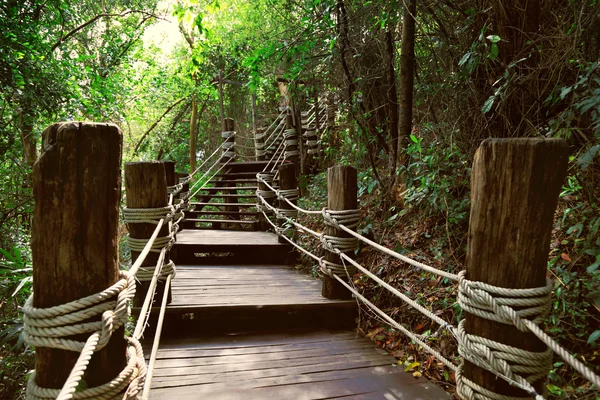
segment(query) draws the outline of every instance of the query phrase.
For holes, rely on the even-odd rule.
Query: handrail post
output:
[[[223,150],[223,163],[229,161],[235,161],[235,124],[233,118],[225,118],[223,124],[223,130],[221,135],[224,141]]]
[[[296,168],[294,164],[290,163],[286,163],[278,167],[279,177],[279,190],[288,190],[297,189]],[[281,210],[293,210],[293,207],[286,202],[286,201],[282,199],[276,200],[277,208]],[[279,243],[288,243],[283,237],[279,236],[278,239]],[[297,200],[290,200],[295,204],[297,203]],[[286,220],[283,219],[282,221],[284,224]]]
[[[264,127],[260,127],[262,128],[257,128],[255,136],[255,150],[256,160],[258,161],[262,161],[266,160],[265,138],[264,133]]]
[[[42,133],[42,152],[33,169],[33,188],[35,203],[31,246],[33,258],[33,307],[46,308],[60,305],[103,291],[119,280],[118,244],[119,206],[121,191],[121,168],[122,134],[117,126],[110,124],[64,122],[51,125]],[[124,327],[114,332],[107,346],[93,355],[87,369],[86,380],[87,387],[95,387],[108,382],[118,376],[126,364],[126,343],[124,339]],[[36,382],[41,388],[59,389],[63,386],[80,353],[52,348],[37,347],[35,356]]]
[[[259,211],[259,230],[262,231],[267,231],[270,226],[270,224],[265,220],[265,216],[260,211],[264,211],[267,216],[272,213],[269,208],[263,205],[260,196],[271,206],[273,206],[275,201],[275,193],[269,189],[265,183],[258,181],[258,190],[257,194],[259,197],[257,200],[257,208]],[[274,185],[274,172],[261,172],[256,175],[261,176],[266,182],[272,186]]]
[[[477,151],[473,164],[471,183],[472,200],[469,230],[466,279],[499,287],[513,289],[545,287],[548,254],[554,215],[561,187],[567,172],[568,146],[562,139],[488,139],[483,142]],[[485,319],[465,312],[465,329],[467,334],[474,335],[532,352],[543,352],[547,347],[530,332],[525,333],[513,326]],[[498,378],[493,374],[465,360],[463,376],[488,390],[507,396],[528,397],[527,393]],[[539,393],[543,392],[544,380],[533,383]]]
[[[345,166],[337,165],[328,169],[327,174],[328,200],[328,209],[335,211],[348,210],[357,208],[357,194],[358,190],[357,183],[357,173],[356,169],[350,166]],[[323,274],[322,296],[329,299],[350,299],[353,295],[343,285],[334,278],[327,275]],[[351,237],[348,233],[330,226],[326,226],[325,233],[328,235],[340,237]],[[325,251],[325,261],[340,265],[342,263],[338,254],[329,251]],[[350,257],[354,257],[354,252],[345,253]],[[342,275],[341,279],[346,279]]]
[[[140,208],[159,208],[168,206],[167,184],[164,163],[156,161],[150,162],[130,162],[125,164],[125,176],[126,206],[131,209]],[[136,239],[150,239],[157,225],[149,223],[128,223],[130,237]],[[136,281],[136,292],[133,303],[134,307],[141,307],[148,292],[150,281]],[[159,252],[150,252],[142,264],[141,268],[154,269],[158,260]],[[164,290],[164,280],[159,280],[156,289],[156,298],[162,298]],[[159,237],[167,236],[169,232],[168,224],[164,224],[159,233]],[[132,264],[141,252],[131,250]]]
[[[284,158],[294,164],[296,168],[296,173],[299,172],[299,145],[298,147],[299,140],[296,129],[293,124],[293,118],[291,112],[288,110],[286,117],[286,127],[283,138],[285,142],[284,147]]]
[[[235,123],[233,118],[224,118],[224,126],[222,136],[225,142],[223,152],[224,156],[222,162],[224,163],[229,161],[234,162],[235,160]],[[238,206],[227,206],[224,210],[238,213],[240,210]],[[238,203],[238,199],[234,197],[229,198],[225,198],[225,202],[234,203]],[[221,229],[222,223],[213,223],[213,229]],[[224,194],[236,194],[238,190],[225,190]],[[225,219],[236,219],[237,215],[229,214]],[[226,184],[215,183],[215,187],[223,187],[228,185]],[[228,168],[224,168],[223,172],[226,173]]]

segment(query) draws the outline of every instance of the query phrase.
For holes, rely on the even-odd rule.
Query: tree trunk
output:
[[[21,102],[21,109],[19,112],[19,128],[24,151],[24,157],[27,164],[32,168],[37,159],[37,154],[36,141],[33,132],[33,120],[31,116],[30,108]]]
[[[192,96],[192,111],[190,123],[190,149],[189,158],[190,168],[190,172],[196,171],[196,147],[197,137],[196,133],[197,117],[198,106],[197,101],[197,95],[194,93]]]
[[[395,62],[394,31],[391,25],[386,32],[386,41],[388,56],[388,85],[389,83],[388,96],[389,122],[390,126],[390,155],[389,172],[391,179],[391,185],[392,187],[395,181],[397,161],[399,126],[399,121],[398,98],[396,81]]]
[[[401,67],[399,84],[400,98],[399,133],[399,141],[398,145],[397,156],[403,157],[403,155],[409,142],[412,128],[412,115],[415,58],[414,53],[415,22],[414,18],[416,15],[416,0],[408,0],[408,3],[404,10],[402,29],[401,62]]]

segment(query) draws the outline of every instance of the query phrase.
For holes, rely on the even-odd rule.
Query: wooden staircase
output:
[[[268,161],[258,161],[256,162],[234,162],[229,164],[223,172],[218,174],[209,182],[209,186],[202,189],[198,196],[201,201],[191,203],[192,209],[186,213],[186,218],[182,225],[184,229],[220,229],[258,231],[258,212],[256,208],[256,196],[255,192],[258,187],[258,183],[256,179],[256,173],[261,172],[267,165]]]
[[[245,230],[244,226],[258,221],[254,203],[240,203],[230,201],[241,197],[214,196],[210,199],[226,198],[226,203],[213,203],[203,194],[201,202],[195,203],[195,211],[188,212],[184,226],[194,226],[178,233],[170,255],[177,265],[177,273],[172,282],[172,302],[167,305],[150,393],[150,399],[279,400],[371,399],[375,400],[404,399],[448,399],[446,392],[422,378],[416,379],[396,365],[397,361],[370,342],[355,333],[357,306],[355,300],[330,300],[321,296],[321,280],[294,269],[298,257],[291,245],[280,243],[275,233]],[[223,195],[255,190],[257,183],[253,176],[264,168],[265,163],[235,163],[228,171],[220,176],[206,192],[210,194],[224,191]],[[151,322],[144,354],[149,354],[153,324]],[[198,229],[197,224],[211,224],[213,229]],[[215,229],[215,227],[229,227],[237,225],[236,229]]]

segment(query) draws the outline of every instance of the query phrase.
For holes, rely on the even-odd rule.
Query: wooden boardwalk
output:
[[[416,379],[403,371],[403,367],[394,367],[395,359],[379,350],[367,339],[357,338],[355,332],[339,331],[320,331],[307,333],[233,335],[215,338],[194,338],[162,341],[155,368],[151,395],[152,399],[266,400],[365,399],[389,400],[393,399],[430,400],[447,398],[446,394],[438,387],[423,379]]]
[[[220,191],[232,195],[254,189],[257,184],[255,174],[267,164],[260,163],[237,163],[215,181],[215,186],[207,189],[203,202],[193,204],[196,209],[186,213],[188,220],[183,222],[183,230],[178,233],[170,255],[177,265],[177,273],[172,282],[172,301],[167,306],[150,395],[151,399],[269,400],[366,399],[448,399],[447,393],[423,378],[416,379],[397,364],[397,360],[381,351],[370,340],[356,336],[357,303],[353,300],[331,300],[323,297],[321,280],[295,270],[297,255],[289,244],[280,244],[276,234],[258,231],[259,222],[254,200],[236,204],[216,192]],[[152,320],[147,335],[151,340]],[[149,355],[150,341],[144,344]],[[212,199],[224,199],[215,203]]]

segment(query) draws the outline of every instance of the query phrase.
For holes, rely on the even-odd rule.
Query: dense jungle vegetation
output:
[[[109,121],[120,126],[124,134],[124,160],[173,159],[181,171],[192,168],[222,140],[217,78],[220,69],[225,79],[245,85],[225,85],[225,115],[236,120],[238,132],[251,133],[251,95],[257,96],[259,125],[265,124],[280,104],[279,81],[302,110],[317,96],[327,100],[331,124],[322,138],[324,155],[301,181],[305,193],[303,205],[321,207],[326,197],[325,169],[337,162],[358,168],[360,204],[367,214],[359,230],[388,247],[455,272],[464,267],[470,203],[470,165],[480,141],[492,137],[538,137],[567,139],[571,149],[569,173],[559,200],[548,262],[548,275],[555,283],[554,305],[545,323],[547,332],[600,373],[600,3],[596,0],[251,0],[98,0],[0,0],[0,373],[0,398],[12,399],[22,396],[28,372],[33,368],[33,352],[22,343],[22,322],[18,311],[31,291],[30,231],[33,206],[30,173],[41,148],[41,132],[52,122],[67,120]],[[358,256],[378,275],[456,323],[461,316],[454,287],[365,248]],[[397,357],[407,371],[423,375],[452,391],[453,375],[399,334],[365,311],[359,320],[362,332]],[[359,275],[354,282],[378,306],[420,334],[432,329],[431,323]],[[584,381],[557,359],[546,386],[551,397],[566,399],[599,398]],[[437,343],[445,356],[456,356],[456,348],[444,337]]]

